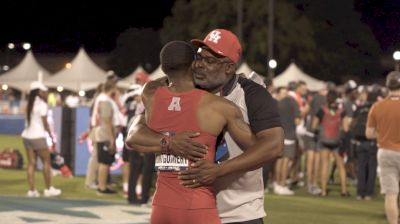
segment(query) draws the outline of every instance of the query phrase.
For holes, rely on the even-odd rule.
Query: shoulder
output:
[[[154,80],[146,83],[144,87],[143,88],[144,93],[146,91],[153,91],[160,87],[165,86],[167,86],[167,82],[168,82],[166,78],[161,78]]]
[[[267,94],[268,92],[263,86],[249,79],[239,76],[238,80],[238,84],[239,83],[246,94]]]
[[[268,105],[272,103],[275,105],[276,101],[268,91],[262,86],[258,84],[251,80],[241,77],[239,77],[238,82],[243,90],[246,103],[246,106],[249,107],[258,106],[267,104]]]
[[[39,98],[36,98],[34,102],[34,106],[40,108],[47,108],[48,104],[47,106],[47,101],[46,103],[43,99]]]
[[[218,96],[214,94],[204,91],[203,97],[203,101],[209,106],[215,106],[219,107],[230,106],[234,106],[236,105],[232,102],[224,98],[225,97]]]
[[[202,100],[203,108],[208,110],[212,110],[217,113],[226,115],[232,112],[240,111],[236,104],[220,96],[215,95],[208,92],[204,92],[203,98]]]
[[[162,77],[162,78],[157,79],[149,82],[145,84],[144,88],[143,89],[143,93],[141,93],[145,96],[149,94],[153,94],[159,87],[167,86],[168,82],[168,79],[166,77]]]
[[[244,95],[244,102],[247,109],[247,114],[250,124],[252,131],[256,133],[263,130],[272,128],[277,127],[281,127],[280,118],[278,111],[278,106],[277,102],[266,89],[262,86],[256,83],[251,80],[246,79],[242,77],[239,77],[238,82],[243,91]]]
[[[383,99],[383,100],[376,102],[372,105],[370,111],[371,109],[371,113],[373,113],[380,110],[384,110],[385,109],[386,99]]]

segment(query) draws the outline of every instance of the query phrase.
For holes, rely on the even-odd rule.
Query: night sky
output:
[[[54,53],[71,52],[76,52],[82,43],[89,52],[110,52],[115,46],[115,42],[119,34],[130,27],[152,27],[159,30],[162,26],[163,20],[166,16],[170,15],[174,0],[146,0],[144,1],[132,1],[128,4],[124,1],[108,1],[104,4],[100,1],[88,3],[83,2],[57,1],[49,2],[39,1],[24,3],[20,1],[3,1],[1,5],[0,18],[1,23],[0,48],[4,50],[9,42],[21,43],[26,41],[32,43],[34,52],[50,52]],[[396,44],[400,42],[400,0],[356,0],[358,10],[362,12],[362,21],[369,25],[383,50],[392,50]],[[137,7],[130,6],[138,3]]]
[[[104,3],[100,1],[88,3],[82,1],[78,3],[67,1],[54,1],[51,3],[40,1],[25,3],[19,1],[15,1],[7,3],[2,3],[0,15],[1,27],[2,31],[0,37],[0,48],[6,48],[8,42],[21,43],[26,41],[32,43],[33,52],[52,52],[56,53],[69,52],[76,52],[82,43],[89,52],[108,52],[114,49],[116,39],[120,33],[131,27],[141,28],[142,27],[152,27],[155,29],[161,29],[164,17],[168,16],[173,5],[174,0],[166,0],[158,1],[146,0],[140,1],[140,6],[134,7],[129,5],[139,4],[135,1],[131,1],[129,4],[116,1],[107,1]]]

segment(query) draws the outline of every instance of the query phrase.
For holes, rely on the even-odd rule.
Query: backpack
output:
[[[320,140],[324,145],[332,147],[336,147],[339,146],[340,140],[341,138],[340,133],[342,117],[341,117],[343,110],[342,108],[337,109],[333,115],[328,107],[325,106],[323,107],[322,107],[324,114],[321,122],[320,129]]]
[[[364,105],[357,108],[354,114],[354,115],[350,128],[351,131],[352,129],[354,139],[359,140],[366,140],[365,132],[366,130],[366,125],[368,118],[369,111],[371,107],[370,103],[366,105]]]
[[[23,165],[23,159],[22,155],[19,150],[15,149],[7,148],[0,152],[0,168],[13,169],[22,169]]]

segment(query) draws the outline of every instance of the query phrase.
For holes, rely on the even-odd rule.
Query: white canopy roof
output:
[[[45,82],[49,86],[54,87],[61,86],[67,89],[75,91],[86,90],[95,88],[100,83],[106,81],[107,73],[94,63],[89,57],[84,49],[80,48],[79,52],[72,61],[71,64],[72,66],[69,68],[65,68],[58,72],[50,78]]]
[[[295,63],[291,63],[286,70],[279,75],[277,77],[273,79],[273,83],[275,87],[286,86],[287,86],[290,81],[304,81],[307,85],[308,89],[312,91],[317,91],[322,89],[325,87],[325,83],[322,81],[314,78],[308,75],[301,70],[300,69]]]
[[[21,91],[28,90],[31,82],[36,81],[42,81],[47,79],[50,77],[50,73],[43,67],[38,63],[33,54],[32,51],[28,51],[22,61],[16,66],[9,71],[0,76],[0,83],[6,84]]]
[[[141,73],[145,73],[147,74],[143,67],[139,65],[133,72],[123,79],[119,80],[117,84],[118,86],[123,88],[127,88],[132,84],[136,83],[136,81],[135,79],[137,75]]]
[[[157,69],[150,74],[149,79],[151,80],[155,80],[164,76],[166,76],[166,74],[162,71],[161,66],[160,64]]]

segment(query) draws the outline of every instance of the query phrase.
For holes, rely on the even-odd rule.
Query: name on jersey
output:
[[[156,156],[155,165],[156,169],[160,171],[178,171],[187,170],[189,166],[189,163],[187,158],[183,158],[183,157],[165,154],[160,154]]]

